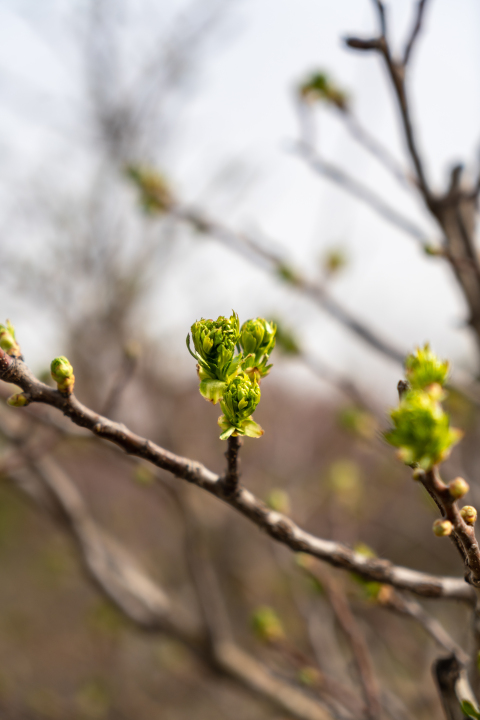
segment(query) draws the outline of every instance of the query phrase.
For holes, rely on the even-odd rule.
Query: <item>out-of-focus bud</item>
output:
[[[68,394],[72,393],[74,387],[75,379],[72,366],[66,357],[61,356],[54,359],[51,364],[51,374],[53,379],[57,384],[58,391],[64,394]]]
[[[468,493],[470,488],[467,482],[461,477],[457,477],[448,484],[448,488],[451,496],[457,500],[460,499]]]
[[[293,332],[277,319],[275,323],[276,327],[276,346],[279,351],[287,355],[299,355],[301,352],[300,344]]]
[[[335,275],[343,269],[348,263],[346,254],[341,248],[332,248],[327,251],[322,259],[322,264],[325,271],[329,276]]]
[[[423,348],[417,348],[415,352],[407,356],[405,363],[406,377],[412,389],[424,389],[432,385],[437,384],[442,386],[447,382],[449,371],[449,362],[440,360],[431,350],[427,342]]]
[[[32,401],[29,395],[25,393],[18,393],[9,397],[6,402],[9,406],[14,407],[23,407],[27,405]]]
[[[303,685],[307,687],[320,687],[322,679],[320,671],[316,668],[311,666],[307,666],[300,669],[297,676],[299,682]]]
[[[252,627],[257,638],[265,642],[276,642],[285,639],[285,633],[279,617],[273,609],[267,606],[261,606],[255,610],[252,616]]]
[[[273,510],[285,514],[289,514],[291,509],[290,503],[290,499],[288,493],[284,490],[280,488],[273,488],[268,494],[266,501],[267,506]]]
[[[451,522],[447,520],[437,519],[433,524],[433,531],[436,536],[440,537],[449,536],[453,530],[453,526]]]
[[[413,480],[417,481],[421,481],[425,476],[425,471],[420,468],[415,468],[413,471],[412,476]]]
[[[137,187],[140,193],[141,203],[146,213],[157,213],[168,212],[174,203],[174,197],[167,181],[163,176],[152,168],[137,166],[129,166],[126,170],[127,175]]]
[[[371,440],[375,435],[377,431],[377,422],[372,414],[354,406],[343,408],[339,413],[338,420],[341,427],[366,440]]]
[[[21,357],[21,350],[16,340],[14,327],[8,319],[6,325],[0,324],[0,348],[6,352],[9,356],[16,357]]]
[[[470,525],[474,525],[476,521],[477,517],[477,510],[472,506],[464,506],[460,511],[460,513],[465,522]]]
[[[344,112],[348,110],[348,98],[346,93],[335,85],[325,72],[315,72],[303,83],[299,86],[299,95],[307,102],[314,102],[322,101],[334,105],[339,109]]]
[[[429,386],[424,390],[410,390],[405,392],[397,408],[391,411],[390,415],[394,428],[384,434],[385,440],[398,449],[398,457],[406,464],[411,465],[417,463],[422,470],[428,470],[448,457],[452,448],[461,438],[463,434],[460,430],[450,427],[449,415],[445,412],[440,404],[436,393],[429,394]]]

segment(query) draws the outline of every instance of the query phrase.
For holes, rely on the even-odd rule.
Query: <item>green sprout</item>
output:
[[[192,338],[195,352],[190,349],[190,335],[187,335],[187,347],[191,355],[197,360],[200,383],[200,392],[206,399],[215,404],[220,401],[227,385],[235,376],[243,359],[241,355],[234,356],[240,333],[238,316],[234,311],[229,319],[221,316],[215,321],[202,319],[194,323],[191,327]]]
[[[426,344],[423,349],[418,349],[415,354],[409,356],[406,361],[406,373],[410,387],[402,396],[398,407],[390,412],[393,428],[385,433],[385,440],[399,449],[399,456],[406,464],[419,467],[423,470],[429,470],[447,458],[452,448],[462,437],[462,431],[450,427],[450,416],[442,409],[441,401],[447,396],[440,386],[446,382],[449,367],[447,362],[439,360],[430,349]]]
[[[418,348],[415,352],[407,357],[405,363],[406,373],[406,377],[412,389],[417,389],[422,390],[435,383],[442,386],[447,382],[449,371],[449,362],[440,360],[432,351],[428,343],[426,343],[423,348]]]
[[[243,373],[231,381],[227,386],[220,404],[224,415],[219,418],[218,423],[222,431],[219,439],[226,439],[231,436],[244,436],[258,438],[264,433],[263,429],[250,417],[256,409],[261,397],[260,389],[255,376],[251,377],[247,373]]]
[[[146,213],[151,214],[167,212],[172,207],[174,200],[171,190],[165,178],[159,173],[151,168],[143,166],[132,165],[126,168],[126,173],[136,186],[139,191],[141,204]]]
[[[299,90],[300,96],[308,102],[322,101],[334,105],[339,109],[345,113],[348,109],[348,97],[346,93],[335,85],[329,76],[324,72],[314,72],[300,85]]]
[[[57,384],[58,391],[64,394],[69,394],[73,391],[75,380],[72,366],[66,357],[61,356],[54,359],[51,364],[51,375],[53,379]]]
[[[259,606],[254,612],[251,620],[253,630],[258,639],[267,642],[277,642],[285,639],[285,633],[280,620],[277,614],[271,607],[265,606]]]
[[[233,311],[229,319],[221,315],[216,321],[202,318],[191,326],[191,333],[194,349],[190,345],[190,333],[186,340],[188,350],[197,362],[197,370],[200,381],[199,390],[202,396],[214,404],[220,402],[223,413],[218,422],[222,430],[221,439],[238,436],[258,438],[263,434],[263,430],[251,417],[260,400],[259,381],[268,374],[271,366],[267,364],[269,356],[275,345],[276,324],[261,318],[249,320],[240,327],[238,315]]]
[[[248,374],[255,375],[258,380],[268,374],[272,365],[267,365],[269,356],[275,346],[276,324],[268,322],[262,318],[257,318],[245,322],[242,326],[240,334],[240,344],[245,356],[243,367]]]
[[[6,352],[9,356],[16,357],[21,357],[22,353],[20,347],[17,342],[15,336],[15,330],[9,319],[7,320],[6,325],[0,324],[0,348]]]

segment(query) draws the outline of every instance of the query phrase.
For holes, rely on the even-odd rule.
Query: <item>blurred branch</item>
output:
[[[0,348],[0,379],[18,385],[24,391],[27,402],[38,402],[53,406],[61,411],[75,423],[90,430],[97,436],[118,445],[130,455],[142,458],[182,479],[194,484],[227,503],[263,530],[271,537],[296,551],[305,552],[336,566],[356,572],[366,578],[405,589],[427,597],[440,597],[461,600],[471,603],[473,599],[473,590],[462,579],[435,576],[394,565],[388,561],[375,558],[367,558],[342,544],[316,537],[303,530],[290,519],[281,513],[270,510],[249,491],[240,486],[234,496],[226,496],[222,478],[198,462],[175,454],[132,432],[125,426],[103,417],[81,404],[74,395],[64,395],[37,380],[23,361],[10,357]]]
[[[367,717],[371,720],[378,720],[382,715],[382,709],[380,697],[380,689],[376,678],[372,660],[364,637],[352,612],[346,597],[336,582],[326,573],[320,573],[321,582],[326,587],[327,595],[335,616],[350,645],[360,681],[367,708]]]
[[[403,60],[403,67],[407,66],[412,51],[415,43],[421,30],[425,7],[426,7],[426,0],[419,0],[417,4],[417,8],[415,22],[412,31],[411,35],[406,45]]]
[[[297,144],[295,150],[308,164],[315,172],[327,178],[357,199],[363,202],[385,220],[398,229],[411,236],[423,246],[430,244],[431,238],[417,225],[408,218],[384,201],[382,197],[336,165],[321,158],[313,147],[304,140]]]
[[[179,640],[213,669],[224,673],[250,690],[269,700],[276,706],[299,720],[333,720],[330,712],[294,687],[274,676],[259,662],[234,645],[230,639],[225,638],[215,643],[213,655],[205,648],[202,638],[188,627],[188,621],[179,610],[178,603],[171,602],[162,589],[148,577],[125,548],[100,527],[91,517],[79,492],[68,476],[52,458],[45,457],[41,460],[31,461],[26,458],[27,464],[47,490],[51,501],[50,512],[57,521],[61,517],[64,521],[61,525],[75,540],[82,560],[89,575],[100,589],[128,619],[141,628],[150,632],[165,632]],[[22,487],[21,478],[18,484]]]
[[[354,334],[383,355],[398,363],[402,363],[406,354],[388,341],[382,338],[379,334],[353,315],[336,300],[328,294],[326,288],[304,277],[296,270],[292,270],[289,265],[273,252],[261,246],[251,237],[242,233],[238,233],[223,225],[206,217],[202,212],[196,209],[178,205],[174,205],[170,211],[175,217],[188,223],[200,232],[207,233],[227,246],[245,255],[257,265],[274,273],[302,294],[309,298]]]

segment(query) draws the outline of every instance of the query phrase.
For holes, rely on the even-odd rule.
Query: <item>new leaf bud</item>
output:
[[[284,639],[285,635],[280,619],[274,610],[267,606],[261,606],[255,610],[252,616],[252,625],[255,635],[261,640],[265,642],[275,642]]]
[[[15,338],[15,331],[13,326],[9,320],[7,320],[6,325],[0,324],[0,348],[6,352],[9,356],[16,357],[21,357],[21,350]]]
[[[447,380],[449,371],[449,362],[440,360],[430,348],[427,342],[423,348],[417,348],[416,351],[408,356],[405,361],[406,377],[410,385],[414,389],[424,389],[433,384],[437,384],[443,386]]]
[[[24,407],[30,403],[30,395],[23,393],[18,393],[9,397],[6,402],[9,406],[14,407]]]
[[[436,536],[441,537],[448,536],[452,533],[453,529],[453,524],[447,520],[437,519],[433,524],[433,531]]]
[[[73,368],[67,358],[63,356],[61,356],[54,359],[51,364],[51,375],[53,379],[57,384],[57,387],[60,392],[66,394],[70,394],[73,390],[75,379],[73,372]]]
[[[448,488],[451,496],[457,500],[460,499],[469,492],[469,486],[467,482],[461,477],[457,477],[448,484]]]
[[[460,513],[465,522],[470,525],[474,525],[476,521],[477,517],[477,510],[472,506],[466,506],[463,507],[460,511]]]

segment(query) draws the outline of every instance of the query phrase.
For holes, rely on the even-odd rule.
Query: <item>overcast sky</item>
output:
[[[269,238],[310,275],[317,273],[319,259],[326,248],[339,244],[349,255],[349,266],[332,285],[332,291],[344,304],[401,347],[409,348],[427,340],[461,367],[470,365],[474,346],[462,324],[465,314],[460,295],[442,261],[426,258],[413,240],[310,171],[292,151],[298,130],[293,98],[295,85],[311,70],[325,68],[349,92],[357,117],[402,161],[405,157],[391,92],[378,57],[345,50],[341,40],[346,34],[368,35],[375,32],[375,18],[369,0],[245,0],[231,3],[223,30],[207,47],[193,96],[178,118],[179,133],[167,172],[183,198],[200,203],[234,228],[252,230]],[[52,156],[67,153],[82,172],[81,152],[75,142],[75,106],[83,91],[76,58],[62,29],[69,12],[67,2],[46,2],[43,13],[38,2],[0,0],[0,126],[1,198],[15,182],[20,183]],[[244,318],[255,314],[280,313],[296,327],[308,346],[326,361],[355,374],[366,387],[375,379],[379,395],[393,399],[398,369],[373,353],[326,316],[218,244],[183,237],[177,251],[181,263],[158,292],[157,305],[170,311],[150,318],[156,332],[169,338],[181,363],[189,363],[183,346],[186,329],[196,317],[226,314],[233,306]],[[444,187],[450,165],[464,159],[474,172],[480,137],[480,43],[480,4],[474,0],[430,0],[423,32],[412,59],[409,78],[415,122],[430,177],[439,188]],[[405,193],[377,163],[348,137],[334,113],[323,110],[317,114],[317,136],[320,152],[384,195],[387,201],[416,220],[435,241],[436,229],[413,194]],[[395,0],[387,3],[395,46],[400,48],[411,21],[413,2]],[[41,347],[32,323],[23,316],[20,323],[32,338],[23,344],[43,362],[56,353]],[[19,312],[16,300],[2,296],[2,317]],[[226,180],[234,174],[247,180],[241,192],[232,193]],[[157,2],[169,16],[173,3]]]

